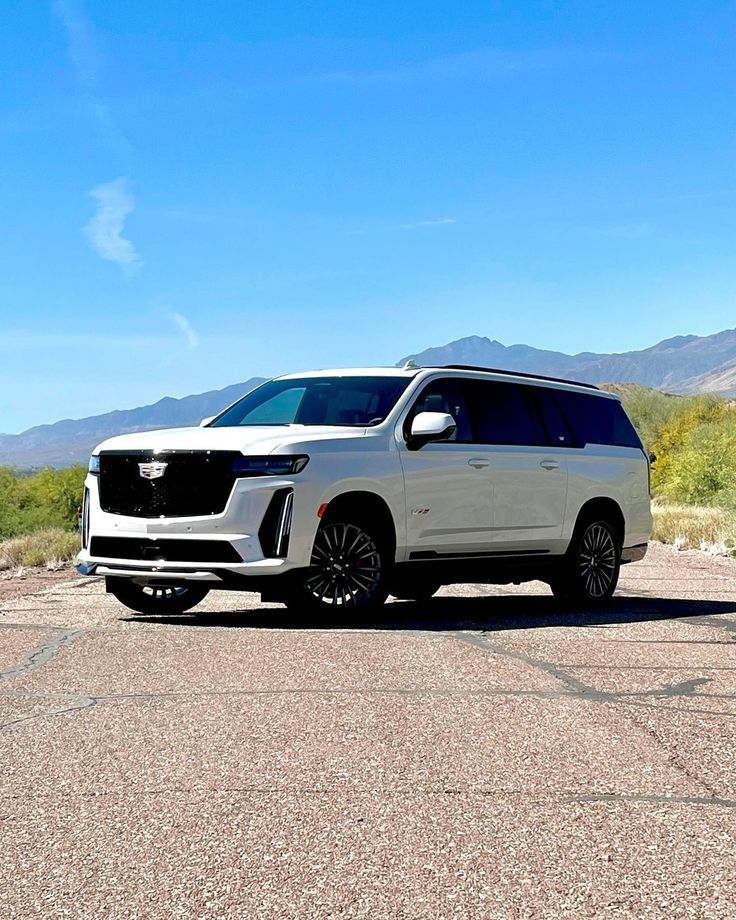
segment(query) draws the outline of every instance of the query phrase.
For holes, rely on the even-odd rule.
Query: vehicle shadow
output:
[[[284,629],[347,629],[399,631],[492,631],[550,627],[613,627],[621,624],[736,613],[736,600],[723,601],[622,596],[616,597],[604,608],[567,608],[552,597],[528,595],[461,597],[438,597],[419,603],[405,601],[388,604],[376,613],[353,613],[339,614],[290,611],[280,606],[251,608],[235,606],[228,612],[197,609],[177,615],[132,615],[121,618],[127,621],[212,628]],[[732,624],[733,641],[736,641],[736,622]],[[731,632],[731,623],[725,620],[725,624]]]

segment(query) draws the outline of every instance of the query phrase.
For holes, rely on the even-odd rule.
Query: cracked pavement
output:
[[[163,618],[134,615],[105,594],[99,580],[74,581],[0,604],[0,917],[425,917],[440,918],[665,917],[732,918],[736,910],[736,563],[654,546],[645,562],[624,568],[619,593],[609,609],[566,612],[539,583],[517,587],[454,586],[426,604],[393,603],[371,621],[320,622],[260,603],[256,595],[217,592],[188,614]]]

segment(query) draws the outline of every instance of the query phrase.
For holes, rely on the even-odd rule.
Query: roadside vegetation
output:
[[[654,390],[632,386],[609,386],[622,396],[625,406],[648,448],[657,457],[652,469],[652,487],[654,498],[655,538],[682,548],[695,548],[722,554],[736,554],[736,403],[714,396],[676,397]]]
[[[0,570],[14,571],[24,567],[45,566],[52,568],[60,566],[71,559],[78,550],[77,516],[81,502],[85,472],[84,467],[77,466],[60,470],[46,469],[31,475],[25,475],[6,468],[0,468]]]
[[[0,570],[16,571],[20,569],[43,566],[51,570],[64,567],[79,551],[79,538],[77,533],[57,528],[51,528],[16,537],[0,542]]]

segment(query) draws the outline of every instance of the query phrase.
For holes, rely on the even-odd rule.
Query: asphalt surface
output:
[[[645,562],[624,568],[619,595],[605,612],[565,612],[539,583],[518,588],[452,587],[427,604],[393,603],[373,622],[316,623],[259,603],[255,595],[215,593],[190,614],[164,619],[132,615],[104,593],[101,583],[86,579],[2,603],[0,631],[0,917],[265,917],[484,917],[736,917],[736,563],[654,547]]]

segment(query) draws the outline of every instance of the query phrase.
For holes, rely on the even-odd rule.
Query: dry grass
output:
[[[72,559],[79,550],[79,534],[61,529],[54,528],[39,531],[0,542],[0,570],[17,569],[42,566],[52,569],[60,568]]]
[[[653,509],[654,521],[653,538],[662,542],[671,544],[680,549],[696,549],[720,555],[736,555],[736,515],[720,509],[697,506],[666,504],[654,504]]]

